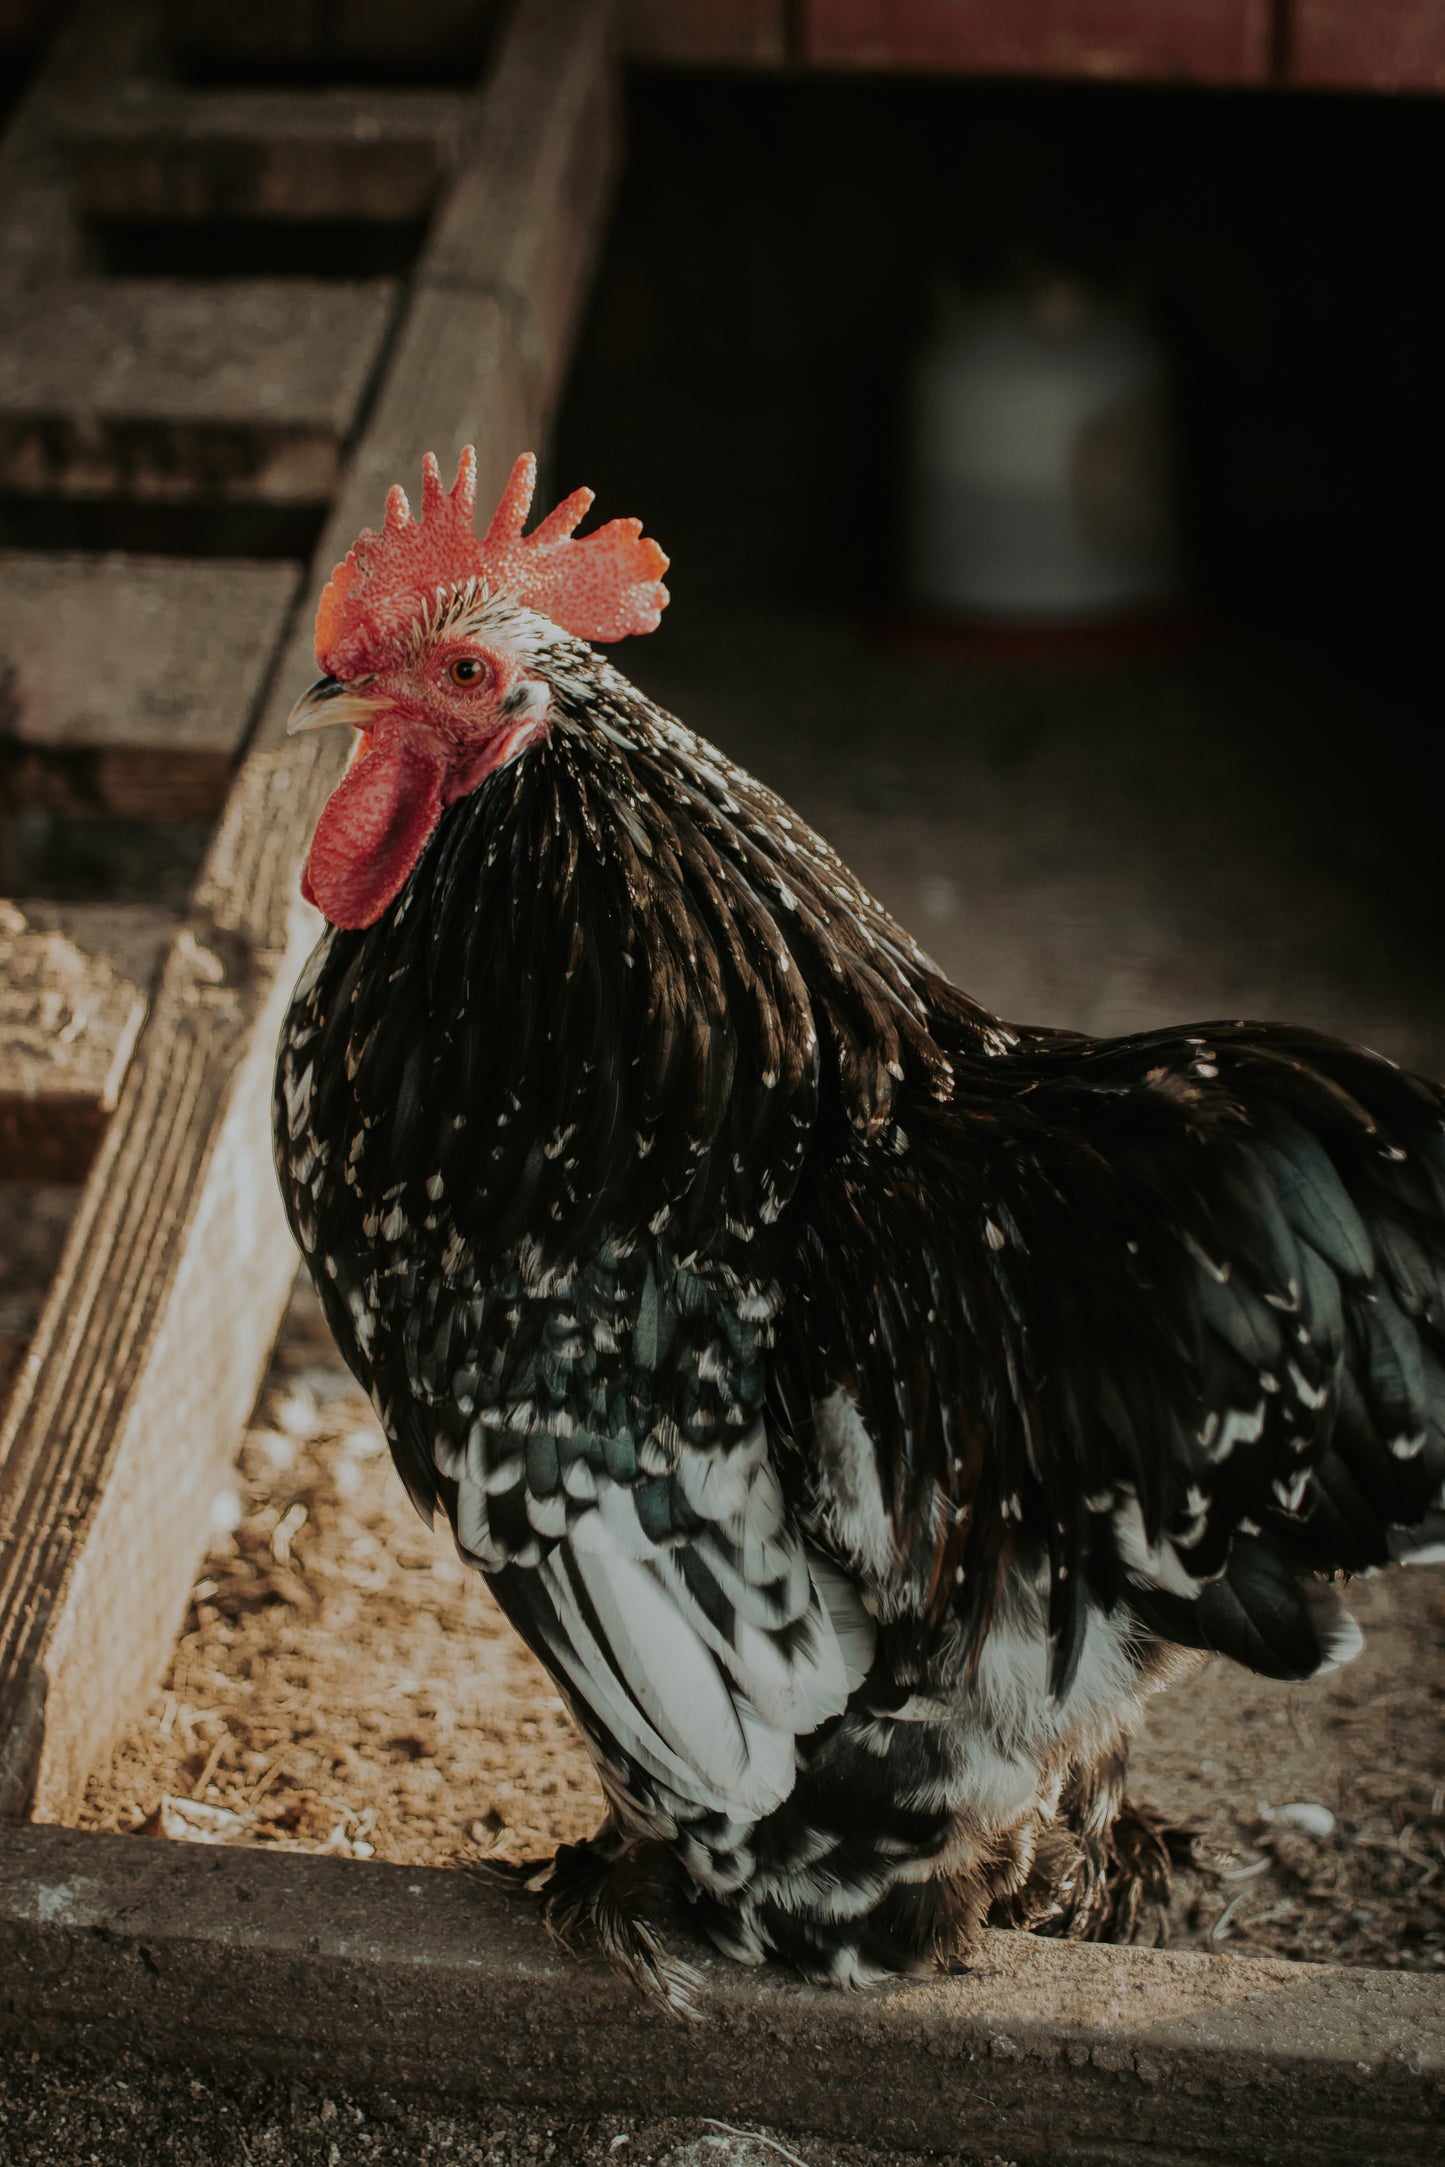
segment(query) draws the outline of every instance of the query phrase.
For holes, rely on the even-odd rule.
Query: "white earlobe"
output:
[[[514,700],[516,704],[511,710],[517,721],[541,723],[547,719],[550,709],[550,688],[540,679],[527,678],[514,691],[508,705]]]

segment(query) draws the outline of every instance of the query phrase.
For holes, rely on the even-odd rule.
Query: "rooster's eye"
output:
[[[465,688],[473,687],[483,679],[486,673],[484,664],[476,657],[462,657],[450,665],[449,674],[454,683]]]

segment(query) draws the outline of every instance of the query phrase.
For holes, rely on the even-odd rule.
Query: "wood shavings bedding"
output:
[[[255,1425],[244,1437],[232,1487],[216,1500],[213,1537],[163,1689],[89,1788],[81,1824],[206,1841],[249,1841],[292,1849],[420,1863],[533,1858],[590,1833],[601,1817],[600,1792],[555,1691],[442,1530],[429,1534],[405,1500],[369,1405],[336,1360],[310,1290],[298,1289]]]

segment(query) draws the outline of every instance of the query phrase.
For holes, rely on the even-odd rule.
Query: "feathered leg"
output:
[[[1050,1937],[1124,1943],[1147,1937],[1157,1945],[1166,1940],[1173,1865],[1187,1858],[1196,1832],[1188,1826],[1167,1824],[1156,1810],[1126,1796],[1128,1740],[1124,1736],[1098,1757],[1075,1762],[1068,1773],[1055,1818],[1039,1835],[1030,1869],[1020,1886],[995,1902],[990,1923],[1029,1930]]]
[[[556,1940],[575,1954],[594,1948],[632,1980],[642,1993],[679,2016],[693,2016],[698,1973],[668,1951],[655,1915],[671,1896],[676,1874],[662,1846],[626,1837],[609,1817],[595,1836],[576,1845],[561,1845],[551,1862],[533,1873],[526,1885],[539,1896],[543,1923]]]

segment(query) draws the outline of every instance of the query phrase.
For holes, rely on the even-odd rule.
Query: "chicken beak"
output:
[[[288,736],[334,724],[347,724],[366,732],[375,728],[380,703],[334,676],[322,676],[306,691],[293,707],[286,726]]]

